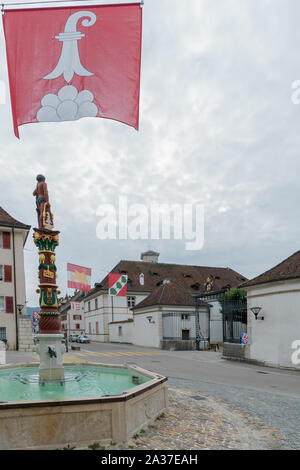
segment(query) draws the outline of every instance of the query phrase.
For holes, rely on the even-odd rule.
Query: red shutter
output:
[[[6,249],[10,249],[11,247],[10,236],[10,232],[4,232],[2,233],[3,239],[3,248]]]
[[[14,313],[14,306],[13,297],[9,297],[7,296],[5,297],[6,307],[6,313]]]
[[[12,282],[12,266],[9,265],[5,265],[4,268],[4,282]]]

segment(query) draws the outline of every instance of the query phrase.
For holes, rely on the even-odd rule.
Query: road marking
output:
[[[104,356],[108,357],[117,356],[137,356],[160,355],[160,353],[153,352],[147,351],[138,351],[130,352],[132,351],[124,352],[109,352],[105,353],[99,352],[93,352],[86,350],[84,350],[84,355],[89,356],[94,356],[99,357]],[[79,354],[81,353],[76,353]]]

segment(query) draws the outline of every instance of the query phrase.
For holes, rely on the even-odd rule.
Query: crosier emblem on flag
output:
[[[140,3],[129,4],[90,6],[85,9],[79,7],[43,8],[24,10],[5,10],[3,19],[6,47],[12,109],[15,135],[19,137],[18,126],[28,123],[74,121],[84,117],[99,117],[116,120],[138,129],[139,121],[140,70],[141,62],[142,9]]]
[[[67,265],[68,281],[67,286],[68,288],[77,289],[81,291],[85,291],[90,292],[91,290],[91,269],[84,267],[75,265],[68,263]]]
[[[127,285],[128,277],[127,275],[121,274],[110,273],[108,278],[109,282],[109,290],[108,292],[110,296],[126,296]]]

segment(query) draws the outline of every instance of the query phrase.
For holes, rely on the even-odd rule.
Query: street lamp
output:
[[[258,319],[258,315],[262,309],[261,307],[252,307],[251,310],[254,315],[255,315],[255,319],[257,320]]]
[[[17,304],[17,307],[19,315],[23,314],[22,313],[22,309],[24,308],[24,305],[21,304]]]

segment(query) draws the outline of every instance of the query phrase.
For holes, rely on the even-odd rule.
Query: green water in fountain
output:
[[[59,399],[66,399],[96,397],[108,395],[117,395],[140,384],[145,383],[151,379],[130,369],[86,366],[64,366],[65,380],[63,384],[59,383],[47,383],[44,385],[39,384],[39,371],[38,367],[27,367],[6,369],[0,370],[0,402],[11,402]]]

